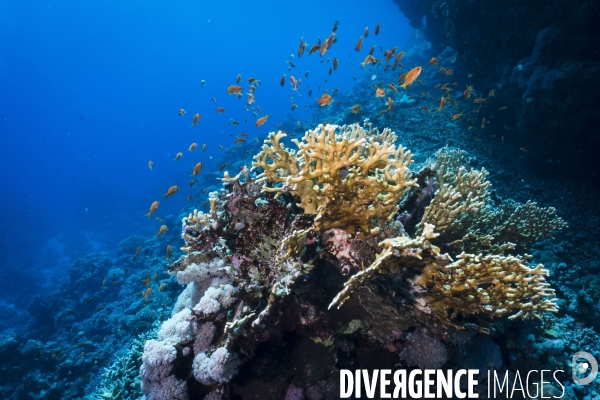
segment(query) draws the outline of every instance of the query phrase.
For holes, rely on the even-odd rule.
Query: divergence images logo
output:
[[[598,365],[596,359],[590,354],[586,352],[580,351],[575,353],[572,359],[572,377],[574,382],[580,385],[586,385],[593,381],[596,377],[598,373]],[[591,372],[586,378],[580,378],[576,375],[583,375],[587,372],[588,368],[591,368]],[[587,360],[585,361],[578,361],[580,360]]]

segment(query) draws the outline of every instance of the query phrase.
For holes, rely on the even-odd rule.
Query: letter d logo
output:
[[[598,373],[598,365],[596,359],[590,354],[586,352],[580,351],[575,353],[572,359],[572,377],[574,382],[580,385],[586,385],[593,381],[596,377]],[[584,378],[578,378],[577,374],[583,375],[587,370],[588,367],[591,367],[591,371],[590,375]],[[589,362],[578,362],[579,359],[584,359]]]

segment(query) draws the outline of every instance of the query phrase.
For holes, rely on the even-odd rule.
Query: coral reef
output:
[[[225,171],[222,190],[210,193],[211,208],[208,213],[195,210],[182,220],[183,256],[169,266],[169,274],[185,287],[169,319],[163,323],[156,340],[146,342],[141,370],[142,389],[147,398],[221,398],[244,394],[244,398],[324,397],[338,392],[336,370],[349,365],[367,367],[374,361],[378,368],[400,362],[404,365],[439,368],[451,358],[453,343],[466,344],[473,336],[459,333],[462,329],[490,333],[491,317],[510,325],[508,317],[541,320],[546,312],[557,312],[556,297],[545,279],[547,272],[541,265],[529,266],[530,256],[518,254],[566,224],[552,210],[514,202],[494,203],[485,169],[473,169],[464,153],[444,148],[419,171],[410,172],[411,154],[395,144],[397,137],[389,128],[380,132],[367,122],[348,126],[321,125],[294,142],[297,152],[282,145],[283,132],[271,133],[252,167],[261,170],[255,178],[245,166],[234,178]],[[276,355],[284,352],[292,355],[284,361]],[[269,394],[261,383],[269,382]]]

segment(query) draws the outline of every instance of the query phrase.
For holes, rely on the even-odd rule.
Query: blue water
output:
[[[78,257],[94,251],[114,252],[119,241],[133,234],[149,237],[157,232],[160,222],[143,217],[152,202],[174,184],[182,188],[176,196],[162,201],[157,216],[178,215],[187,202],[189,176],[194,165],[201,160],[205,165],[202,174],[210,174],[227,159],[217,145],[232,146],[235,136],[246,131],[250,142],[286,122],[290,126],[308,117],[325,89],[348,91],[368,49],[374,44],[385,49],[403,45],[414,31],[390,0],[329,2],[312,0],[299,2],[261,1],[183,1],[175,3],[152,1],[125,1],[84,2],[74,0],[37,2],[3,1],[0,5],[0,169],[2,188],[0,203],[0,300],[25,309],[33,294],[44,295],[55,289],[69,264]],[[254,126],[256,118],[244,110],[246,95],[241,100],[226,94],[227,85],[234,84],[239,72],[245,92],[251,75],[262,82],[255,93],[255,104],[271,117],[260,129]],[[296,57],[301,36],[311,45],[327,38],[336,20],[340,22],[336,42],[323,58],[317,55]],[[283,89],[279,83],[283,73],[303,79],[299,98],[292,90],[288,78]],[[366,24],[372,29],[359,56],[353,49]],[[319,61],[337,56],[341,66],[329,77],[330,63]],[[190,127],[193,114],[203,114],[196,130]],[[192,153],[186,150],[193,141],[200,147]],[[374,26],[381,21],[381,33],[374,37]],[[230,117],[242,123],[236,127],[228,124]],[[178,162],[173,161],[177,151],[185,154]],[[290,94],[299,107],[292,112]],[[146,166],[150,159],[155,163],[153,172]],[[227,109],[221,115],[216,112],[217,105]],[[184,117],[177,114],[181,107],[188,111]],[[288,72],[288,59],[297,66]],[[208,144],[205,154],[199,151],[203,143]]]

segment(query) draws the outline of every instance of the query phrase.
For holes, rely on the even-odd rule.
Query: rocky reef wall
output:
[[[600,115],[597,111],[600,94],[595,88],[600,74],[600,52],[596,44],[600,37],[596,22],[600,20],[600,6],[597,2],[560,0],[544,2],[531,0],[523,1],[488,2],[448,0],[394,0],[400,10],[410,21],[411,26],[423,34],[432,45],[432,56],[439,54],[448,46],[458,52],[457,63],[461,63],[466,74],[472,74],[470,79],[476,87],[496,89],[496,96],[509,105],[502,124],[497,124],[496,129],[510,141],[528,149],[532,164],[542,166],[539,171],[549,174],[570,174],[574,170],[600,184],[600,163],[594,153],[600,144]]]

